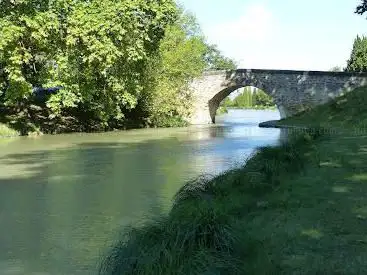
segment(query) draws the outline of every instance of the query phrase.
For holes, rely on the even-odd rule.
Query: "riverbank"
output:
[[[229,109],[234,109],[251,110],[277,110],[277,107],[275,106],[270,107],[260,106],[254,106],[250,108],[240,107],[230,107],[220,106],[217,110],[216,114],[219,115],[227,113]]]
[[[253,110],[277,110],[277,106],[270,106],[272,107],[266,106],[254,106],[250,107],[229,107],[229,109],[236,109]]]
[[[304,165],[310,161],[306,153],[312,151],[312,141],[319,138],[318,131],[295,137],[288,143],[274,148],[266,147],[259,149],[255,156],[248,161],[245,167],[227,172],[215,178],[209,178],[203,177],[188,183],[177,193],[174,205],[169,215],[144,227],[127,232],[128,241],[119,243],[103,265],[102,274],[204,274],[208,272],[224,274],[243,274],[249,270],[254,270],[248,274],[259,274],[256,266],[251,266],[250,262],[255,260],[264,249],[260,247],[254,251],[256,242],[251,235],[248,223],[261,211],[273,209],[276,202],[268,199],[271,193],[280,188],[285,180],[303,169]],[[261,234],[256,237],[261,238]]]
[[[367,122],[366,89],[359,89],[330,103],[293,118],[282,120],[278,124],[308,127],[318,130],[295,134],[288,143],[274,148],[263,147],[240,169],[229,171],[213,179],[201,178],[188,184],[176,195],[174,206],[168,216],[141,228],[128,231],[125,239],[116,245],[113,251],[103,264],[101,274],[207,274],[280,274],[364,274],[367,269],[367,240],[364,233],[367,222],[367,197],[367,169],[364,164],[367,160],[367,141],[364,130]]]
[[[262,128],[278,128],[282,129],[299,130],[305,130],[309,128],[309,127],[302,125],[289,125],[285,123],[281,124],[281,120],[269,120],[271,121],[260,122],[258,126]]]
[[[57,134],[80,133],[104,133],[108,132],[128,130],[148,128],[170,128],[187,127],[191,125],[183,121],[177,123],[177,125],[172,124],[170,127],[150,127],[146,125],[136,124],[126,125],[120,128],[108,128],[104,129],[96,126],[98,124],[92,121],[78,122],[77,117],[67,117],[63,119],[53,120],[48,119],[46,115],[41,115],[35,112],[31,115],[25,116],[23,113],[22,116],[14,115],[8,116],[0,115],[0,138],[8,138],[20,136],[40,136],[45,134],[49,134],[53,135]],[[220,114],[228,113],[228,109],[224,107],[220,107],[217,112],[218,116]],[[274,110],[267,108],[248,109],[240,108],[229,108],[236,110]],[[35,118],[32,123],[30,117]]]

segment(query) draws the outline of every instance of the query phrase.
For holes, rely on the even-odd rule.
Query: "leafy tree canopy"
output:
[[[363,15],[361,14],[364,14],[367,10],[367,0],[362,0],[361,4],[357,6],[355,13]]]
[[[205,59],[207,64],[206,69],[207,70],[233,70],[237,68],[237,65],[234,60],[230,59],[231,58],[224,57],[218,49],[216,45],[208,45],[207,48],[205,55]]]
[[[207,43],[194,16],[185,12],[172,0],[52,0],[5,0],[1,2],[0,19],[0,94],[2,103],[8,106],[17,106],[21,103],[29,104],[29,100],[34,97],[34,87],[64,87],[47,98],[46,107],[48,119],[55,121],[64,117],[76,110],[85,112],[104,127],[121,127],[129,121],[139,121],[144,125],[167,126],[177,126],[189,115],[192,104],[191,95],[186,86],[193,77],[200,75],[205,70],[235,69],[235,63],[221,54],[217,47]]]
[[[79,102],[85,102],[103,121],[111,117],[123,117],[122,108],[133,108],[136,104],[136,99],[142,89],[141,84],[145,64],[155,52],[164,35],[165,27],[174,20],[176,13],[176,4],[170,0],[116,0],[97,1],[69,0],[41,1],[25,0],[3,2],[0,20],[0,32],[2,36],[0,43],[1,87],[5,92],[8,103],[15,103],[30,96],[34,86],[63,86],[63,90],[51,97],[47,106],[58,116],[63,107],[72,107]]]
[[[220,105],[224,107],[248,108],[255,108],[259,107],[264,108],[272,107],[275,105],[272,97],[267,94],[263,91],[259,89],[255,89],[254,91],[249,87],[245,87],[242,93],[238,95],[232,100],[228,97],[223,100]]]

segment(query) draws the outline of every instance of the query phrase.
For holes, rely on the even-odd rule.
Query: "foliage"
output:
[[[216,112],[216,115],[219,115],[228,113],[228,111],[227,107],[221,106],[219,106]]]
[[[256,90],[256,91],[254,94],[253,105],[257,106],[266,107],[271,107],[275,105],[272,97],[265,93],[264,91],[260,90]]]
[[[188,89],[189,82],[195,77],[201,75],[204,70],[214,68],[218,69],[235,68],[233,61],[222,56],[216,48],[206,43],[195,17],[191,14],[180,9],[177,19],[173,24],[167,27],[164,39],[160,43],[159,54],[156,58],[151,60],[148,71],[149,79],[142,101],[146,116],[146,122],[148,125],[162,127],[174,127],[187,125],[186,120],[191,114],[191,108],[193,100],[191,92]],[[213,53],[208,57],[208,52]],[[233,65],[231,68],[229,64]]]
[[[226,97],[220,104],[220,106],[227,107],[231,107],[233,103],[231,99],[232,98]]]
[[[232,105],[234,107],[238,107],[247,108],[252,107],[253,96],[252,91],[250,87],[246,87],[242,93],[235,98],[234,99]]]
[[[231,99],[227,97],[226,99],[221,102],[221,106],[225,107],[240,108],[269,108],[274,106],[274,103],[272,98],[263,91],[259,89],[256,89],[253,93],[250,87],[245,87],[242,93],[237,96],[232,101]]]
[[[188,85],[189,81],[203,72],[205,68],[205,61],[203,58],[206,50],[206,46],[194,17],[191,15],[181,12],[177,21],[173,24],[167,27],[165,36],[160,45],[159,50],[159,56],[151,61],[152,62],[148,71],[150,75],[150,82],[154,84],[147,88],[145,96],[149,97],[149,112],[148,119],[149,123],[155,126],[182,126],[184,119],[190,115],[191,103],[191,94],[188,90]]]
[[[367,37],[364,36],[362,37],[357,36],[354,42],[353,47],[350,58],[347,62],[347,64],[346,71],[355,72],[366,72],[367,70]]]
[[[367,0],[362,0],[361,4],[357,6],[355,13],[362,15],[363,14],[367,11]]]
[[[0,123],[0,138],[3,137],[10,137],[19,136],[19,132],[18,132],[15,130],[4,124]]]
[[[335,66],[333,67],[328,71],[335,72],[341,72],[344,70],[339,66]]]
[[[191,103],[191,95],[186,86],[192,78],[199,75],[206,69],[223,69],[234,68],[234,62],[222,56],[216,48],[206,43],[194,16],[186,13],[179,9],[173,0],[144,0],[92,1],[75,0],[37,1],[25,0],[23,1],[5,1],[0,12],[0,32],[2,38],[0,42],[0,96],[3,104],[13,109],[12,114],[16,116],[17,108],[23,110],[27,108],[35,96],[34,87],[64,87],[56,93],[46,97],[46,104],[41,106],[43,110],[32,117],[47,117],[50,123],[62,124],[65,117],[76,116],[74,120],[85,126],[87,117],[91,124],[103,129],[122,128],[129,124],[140,127],[145,126],[179,126],[185,124],[185,119],[190,115]]]
[[[350,58],[347,62],[347,66],[344,71],[359,72],[365,72],[367,68],[367,41],[365,36],[364,35],[361,39],[358,35],[354,41],[352,52]],[[367,0],[361,0],[361,2],[357,7],[355,11],[355,13],[362,15],[367,11]]]
[[[72,1],[61,0],[51,2],[19,1],[4,10],[0,22],[0,30],[3,38],[0,42],[1,88],[5,95],[7,105],[15,104],[32,96],[32,88],[38,86],[63,86],[62,90],[48,99],[47,106],[50,111],[50,119],[62,115],[62,109],[74,107],[81,103],[90,110],[103,123],[107,123],[110,118],[123,119],[123,110],[135,108],[138,97],[142,90],[142,81],[145,71],[145,65],[150,57],[154,55],[164,34],[165,26],[174,20],[176,10],[174,2],[169,0],[143,1],[134,0],[126,1]]]
[[[237,64],[231,59],[223,56],[218,49],[216,45],[208,45],[206,51],[205,55],[206,65],[206,70],[234,70],[237,68]]]

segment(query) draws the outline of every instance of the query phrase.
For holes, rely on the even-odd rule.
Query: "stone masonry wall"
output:
[[[193,124],[204,124],[215,122],[215,114],[220,102],[232,92],[239,88],[247,86],[253,86],[263,90],[273,98],[278,107],[282,118],[294,115],[299,112],[327,102],[334,98],[361,86],[367,85],[367,73],[361,73],[330,72],[314,71],[267,70],[253,70],[239,69],[239,70],[228,72],[223,71],[207,72],[201,77],[196,79],[191,83],[190,87],[193,92],[195,100],[193,116],[188,120]]]

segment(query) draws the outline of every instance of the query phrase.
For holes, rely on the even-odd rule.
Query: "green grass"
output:
[[[201,177],[185,185],[175,196],[173,207],[168,216],[139,228],[128,229],[101,266],[101,274],[367,274],[367,165],[367,134],[364,130],[367,120],[367,106],[363,105],[367,98],[367,89],[359,89],[328,104],[306,113],[284,120],[279,123],[313,127],[314,131],[295,133],[288,142],[277,147],[264,147],[259,149],[244,167],[229,171],[215,178]]]
[[[0,138],[3,137],[10,137],[19,136],[20,134],[19,132],[11,128],[5,124],[0,123]]]
[[[279,123],[280,125],[285,124],[314,126],[319,127],[331,128],[340,132],[349,132],[350,130],[357,131],[363,130],[367,128],[367,108],[365,104],[367,97],[367,88],[363,87],[364,88],[359,88],[343,96],[339,97],[335,100],[327,104],[318,106],[314,109],[303,112],[293,117],[282,120]]]

